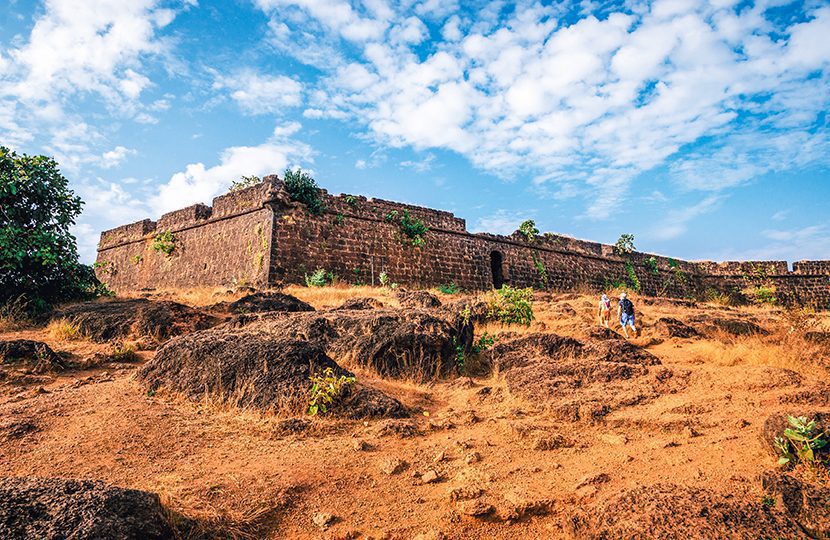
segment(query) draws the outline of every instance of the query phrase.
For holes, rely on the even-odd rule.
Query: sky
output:
[[[661,0],[656,2],[467,2],[456,0],[45,0],[8,0],[0,15],[0,143],[21,153],[52,155],[86,206],[74,229],[83,262],[92,262],[100,231],[199,202],[208,203],[242,175],[263,175],[301,166],[330,192],[360,194],[452,211],[467,221],[468,230],[510,234],[524,219],[534,219],[539,229],[612,244],[623,233],[635,234],[637,249],[687,259],[830,259],[830,2]]]

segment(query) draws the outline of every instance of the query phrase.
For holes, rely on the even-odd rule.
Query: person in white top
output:
[[[599,324],[604,327],[609,328],[610,326],[611,310],[611,302],[608,296],[603,293],[601,298],[599,302],[598,312]]]

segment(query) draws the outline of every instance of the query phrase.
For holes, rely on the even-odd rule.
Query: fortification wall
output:
[[[211,207],[200,204],[165,214],[156,222],[145,220],[103,232],[99,246],[99,277],[116,291],[185,287],[303,283],[305,275],[321,267],[349,283],[378,284],[382,271],[401,286],[428,287],[452,282],[466,289],[486,289],[503,282],[518,287],[603,290],[615,285],[631,286],[636,280],[644,294],[699,298],[718,293],[740,296],[746,287],[772,287],[780,301],[804,303],[823,309],[830,308],[830,261],[798,261],[790,272],[786,261],[691,262],[638,252],[621,257],[608,245],[547,233],[529,240],[519,233],[508,236],[467,233],[465,221],[448,212],[365,197],[346,195],[333,196],[321,189],[326,209],[319,217],[309,214],[305,206],[290,200],[277,176],[270,176],[263,184],[215,198]],[[415,248],[403,234],[398,223],[405,212],[429,225],[425,245]],[[155,235],[169,230],[176,238],[174,252],[168,256],[153,249]]]
[[[263,286],[267,283],[271,237],[273,233],[273,215],[270,206],[265,202],[273,196],[273,186],[269,183],[231,193],[215,198],[211,207],[199,204],[165,214],[156,222],[145,220],[106,231],[102,234],[98,249],[98,277],[116,292],[146,289],[185,288],[208,286],[225,286],[235,283]],[[169,255],[154,249],[155,236],[166,231],[172,232],[174,249]]]

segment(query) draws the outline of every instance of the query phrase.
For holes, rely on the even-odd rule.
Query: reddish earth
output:
[[[782,310],[635,300],[644,332],[629,345],[593,327],[594,298],[575,294],[539,294],[534,305],[537,321],[529,328],[484,323],[476,326],[476,338],[485,331],[501,335],[493,351],[466,359],[474,377],[451,376],[431,382],[382,378],[337,337],[328,350],[331,359],[355,374],[360,383],[396,398],[411,411],[411,418],[351,420],[338,416],[320,418],[232,406],[213,393],[194,400],[167,390],[149,391],[137,374],[157,353],[139,350],[136,361],[111,361],[112,343],[54,340],[44,328],[0,332],[0,340],[27,339],[42,341],[66,358],[69,368],[42,372],[17,363],[4,366],[0,383],[0,476],[85,479],[159,494],[166,509],[198,523],[182,526],[182,535],[212,534],[242,538],[692,538],[806,538],[830,532],[826,499],[806,500],[801,517],[784,489],[764,475],[785,474],[806,493],[823,493],[830,485],[822,469],[779,472],[764,429],[767,419],[792,414],[830,414],[830,350],[825,342],[804,339],[805,328],[793,328]],[[378,314],[397,309],[397,299],[386,291],[363,288],[325,293],[301,289],[288,291],[318,309],[335,307],[350,297],[373,297],[385,306]],[[277,333],[286,329],[264,320],[249,322],[236,316],[236,326],[248,324]],[[360,300],[360,309],[346,312],[371,317],[378,304]],[[812,333],[830,330],[827,316],[819,316],[809,329]],[[752,322],[766,333],[747,332],[727,321]],[[456,298],[440,297],[446,305]]]

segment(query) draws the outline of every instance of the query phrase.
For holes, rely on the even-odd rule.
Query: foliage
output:
[[[455,363],[459,373],[464,375],[466,367],[465,348],[463,344],[458,342],[454,336],[452,339],[452,343],[454,347],[456,355]]]
[[[430,230],[423,221],[412,217],[407,209],[405,209],[400,219],[399,226],[402,234],[408,238],[413,246],[418,247],[425,245],[424,235]]]
[[[284,184],[287,192],[292,200],[303,203],[311,214],[320,215],[326,209],[320,196],[320,191],[314,178],[300,169],[294,170],[286,169],[284,173]]]
[[[351,195],[347,195],[344,199],[344,202],[348,205],[353,207],[356,206],[357,202],[357,198]]]
[[[659,274],[659,271],[657,259],[652,256],[645,260],[644,264],[648,271],[655,275]]]
[[[778,300],[776,296],[776,289],[774,285],[758,285],[756,286],[750,286],[743,289],[742,292],[744,295],[751,303],[758,304],[774,305],[778,303]]]
[[[310,415],[324,414],[328,411],[328,407],[338,399],[346,388],[356,383],[356,378],[352,376],[341,375],[335,378],[332,368],[325,368],[323,374],[314,375],[309,378],[313,385],[309,392],[308,413]]]
[[[334,284],[337,278],[335,274],[322,268],[318,268],[311,274],[305,274],[304,276],[305,282],[307,287],[323,287],[329,285]]]
[[[334,224],[337,225],[342,225],[344,222],[344,215],[341,213],[337,213],[334,219]]]
[[[628,255],[635,251],[634,239],[634,235],[630,234],[621,234],[619,238],[613,247],[616,254],[623,256]]]
[[[533,288],[516,289],[504,284],[502,288],[492,291],[488,300],[488,318],[499,321],[503,324],[518,324],[529,326],[534,319],[532,306],[533,298]]]
[[[387,272],[381,272],[379,275],[379,279],[381,286],[390,288],[391,289],[398,289],[398,284],[392,281]]]
[[[526,238],[528,242],[533,242],[535,238],[540,232],[536,226],[534,220],[525,220],[519,227],[518,231]]]
[[[615,278],[605,278],[605,290],[623,290],[628,288],[624,280]]]
[[[119,343],[114,346],[111,356],[112,360],[119,362],[133,362],[140,361],[141,357],[137,353],[137,347],[131,343]]]
[[[548,274],[546,268],[541,260],[537,256],[537,255],[534,251],[532,254],[532,259],[534,266],[539,274],[545,288],[547,288],[549,280]]]
[[[262,181],[258,176],[252,175],[248,176],[242,175],[238,181],[232,181],[229,191],[232,192],[238,191],[261,183]]]
[[[461,289],[453,282],[451,282],[447,284],[442,284],[437,287],[440,292],[444,294],[451,295],[457,294]]]
[[[133,264],[137,265],[141,263],[143,259],[142,255],[139,254],[132,257],[132,260]]]
[[[0,306],[25,295],[27,308],[31,314],[44,311],[52,304],[96,296],[101,290],[101,285],[90,266],[79,263],[75,239],[69,231],[80,213],[83,202],[68,188],[68,181],[60,172],[56,161],[46,156],[19,155],[0,145]]]
[[[477,341],[475,341],[472,347],[472,351],[477,354],[478,354],[492,347],[495,343],[497,339],[496,336],[491,335],[485,332]]]
[[[782,437],[776,437],[774,444],[780,456],[778,462],[780,466],[798,461],[811,464],[818,462],[816,452],[827,445],[828,441],[824,438],[826,433],[817,431],[815,420],[808,421],[806,417],[799,417],[787,416],[790,427],[785,429]]]
[[[632,289],[637,292],[641,292],[641,284],[635,271],[633,265],[630,261],[626,261],[625,266],[629,281]]]
[[[714,289],[708,289],[705,295],[706,301],[716,304],[727,306],[732,304],[732,299],[729,294],[724,293]]]
[[[163,253],[168,257],[172,255],[176,248],[176,237],[171,231],[166,230],[157,234],[153,240],[152,249],[157,252]]]
[[[775,497],[768,494],[764,494],[761,499],[761,503],[768,508],[772,508],[774,507],[776,503],[776,499]]]

